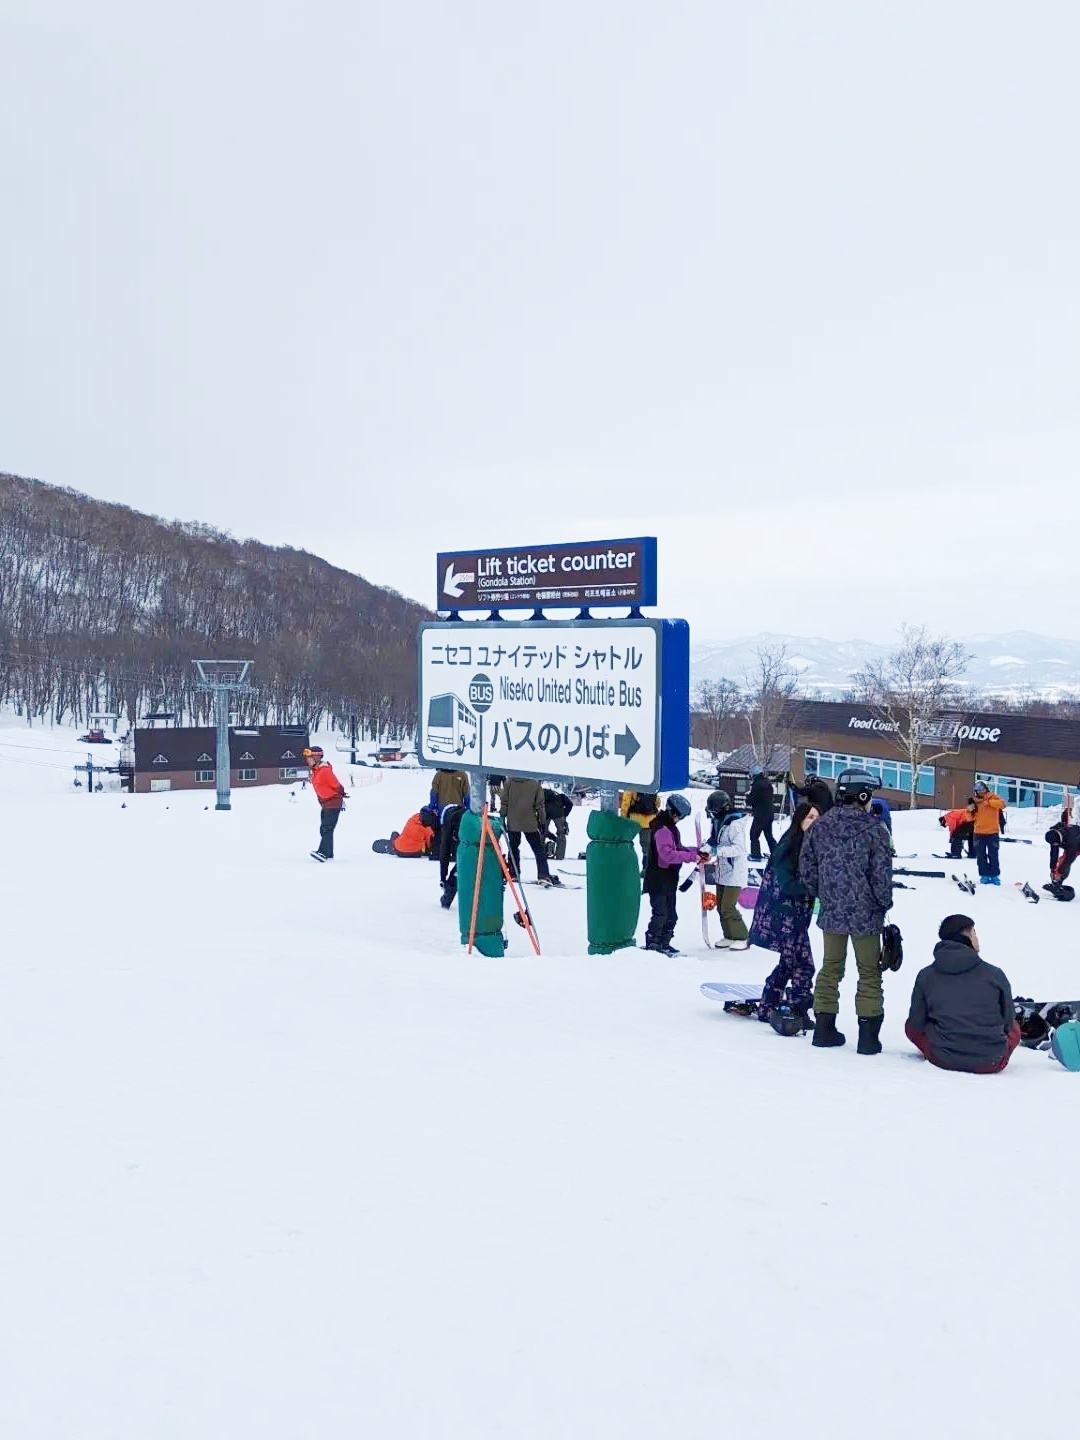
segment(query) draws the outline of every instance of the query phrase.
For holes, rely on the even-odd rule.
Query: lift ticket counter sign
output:
[[[689,734],[689,632],[685,621],[632,619],[607,621],[437,622],[419,627],[418,757],[426,764],[567,780],[587,780],[645,791],[675,788],[687,782]]]
[[[444,553],[437,555],[437,610],[444,611],[533,607],[540,608],[603,606],[651,606],[656,604],[656,537]]]

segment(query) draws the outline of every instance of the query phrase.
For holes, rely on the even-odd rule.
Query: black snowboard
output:
[[[1039,1002],[1023,997],[1015,997],[1014,1002],[1015,1015],[1021,1031],[1021,1045],[1030,1048],[1048,1048],[1051,1034],[1058,1026],[1080,1018],[1080,1001]]]

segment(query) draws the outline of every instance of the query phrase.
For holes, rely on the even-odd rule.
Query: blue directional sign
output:
[[[462,766],[499,774],[587,780],[650,792],[687,784],[689,735],[689,629],[685,621],[634,618],[621,620],[435,622],[419,626],[419,694],[418,755],[425,764]]]

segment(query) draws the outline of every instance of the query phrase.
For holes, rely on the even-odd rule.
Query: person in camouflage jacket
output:
[[[869,811],[878,778],[861,771],[848,771],[837,778],[837,804],[808,831],[799,860],[799,879],[820,903],[818,925],[824,932],[824,959],[815,985],[813,1007],[816,1020],[814,1045],[821,1046],[843,1045],[845,1038],[836,1028],[840,983],[845,972],[848,937],[852,939],[859,976],[856,994],[856,1012],[859,1018],[859,1054],[880,1053],[879,1032],[883,1016],[881,972],[881,932],[892,901],[892,860],[889,836],[884,823]]]

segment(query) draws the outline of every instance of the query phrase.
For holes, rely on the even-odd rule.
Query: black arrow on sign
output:
[[[641,747],[632,731],[626,726],[622,735],[614,738],[614,754],[624,756],[624,763],[628,764],[633,758]]]

